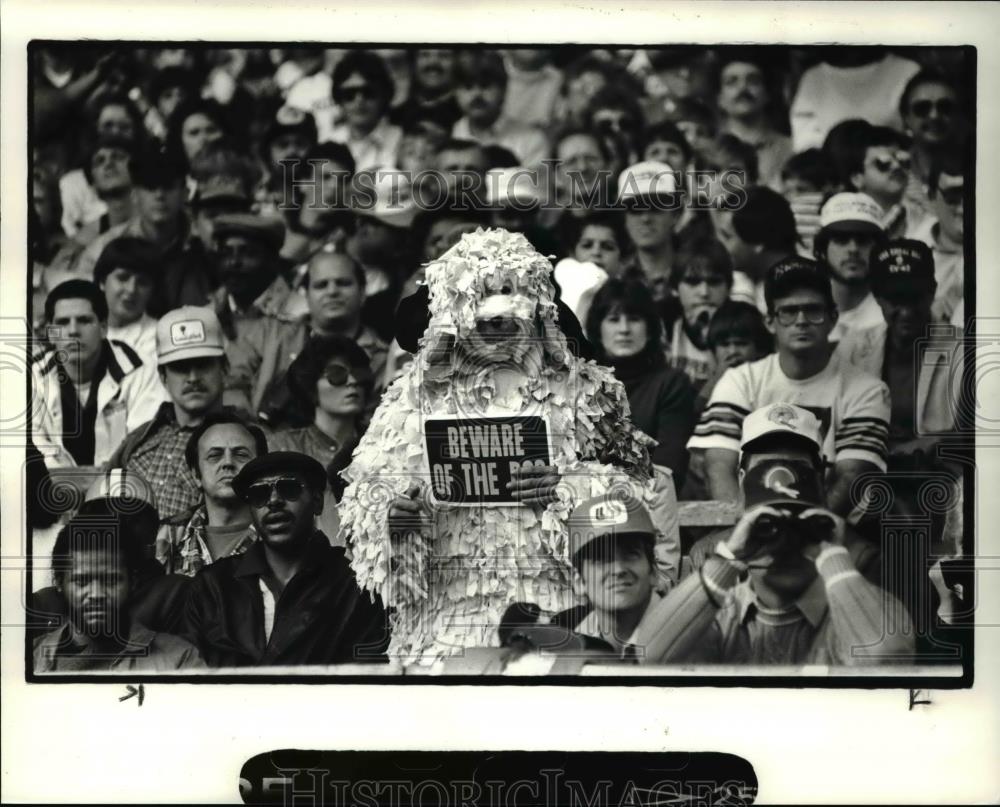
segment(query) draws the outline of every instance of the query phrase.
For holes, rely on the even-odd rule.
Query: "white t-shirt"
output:
[[[125,343],[135,351],[143,363],[153,367],[157,367],[156,340],[157,320],[145,314],[139,320],[122,327],[114,327],[109,325],[107,329],[107,339]]]
[[[723,374],[713,390],[708,404],[688,444],[688,449],[725,448],[738,452],[744,418],[758,408],[780,402],[797,405],[814,413],[820,422],[823,437],[822,452],[827,461],[864,460],[885,471],[890,407],[889,388],[879,379],[843,364],[835,353],[824,369],[808,379],[794,380],[787,377],[780,368],[778,354],[771,354],[763,359],[731,368]]]
[[[838,319],[829,336],[830,342],[838,342],[843,340],[849,333],[853,333],[880,325],[885,322],[883,313],[873,294],[870,292],[862,302],[849,311],[840,311]]]
[[[898,109],[901,96],[906,84],[920,69],[917,63],[888,53],[883,59],[875,63],[853,67],[837,67],[824,62],[813,66],[803,74],[790,109],[790,118],[794,152],[798,153],[812,147],[821,147],[826,136],[835,125],[845,120],[860,118],[874,125],[881,125],[901,129],[902,125]]]

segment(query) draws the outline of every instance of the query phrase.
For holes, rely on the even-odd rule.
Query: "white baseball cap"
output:
[[[158,365],[162,365],[186,359],[225,356],[225,351],[220,322],[214,311],[208,307],[183,306],[166,313],[158,322],[156,340]]]
[[[741,454],[752,443],[763,437],[775,434],[786,434],[807,440],[816,451],[820,452],[822,448],[822,435],[820,421],[813,413],[801,407],[785,403],[774,403],[755,410],[744,419],[740,447]]]
[[[654,196],[668,196],[678,192],[678,184],[674,170],[666,163],[658,161],[643,161],[628,167],[621,173],[618,179],[619,201]]]
[[[820,213],[820,228],[825,230],[854,232],[867,230],[883,232],[884,210],[873,198],[863,193],[842,192],[830,197],[822,207]]]

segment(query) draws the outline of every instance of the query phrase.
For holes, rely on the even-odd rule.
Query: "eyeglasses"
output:
[[[339,88],[336,92],[336,99],[338,103],[348,103],[358,99],[371,100],[377,97],[377,93],[371,85],[359,85]]]
[[[953,207],[962,203],[964,196],[964,187],[959,186],[943,189],[939,189],[938,193],[944,202],[948,205]]]
[[[798,320],[799,314],[803,315],[807,323],[816,325],[821,324],[827,319],[828,313],[824,306],[816,303],[793,306],[780,306],[775,309],[775,316],[781,325],[788,326],[795,324]]]
[[[909,170],[911,162],[909,155],[903,154],[899,154],[892,158],[872,158],[871,165],[875,167],[880,173],[888,173],[895,165],[904,170]]]
[[[945,98],[936,101],[930,100],[921,100],[913,102],[910,106],[910,110],[913,115],[920,118],[924,118],[928,117],[933,109],[936,109],[939,115],[943,117],[947,117],[953,115],[956,109],[956,104],[953,100]]]
[[[261,507],[269,502],[273,491],[277,492],[279,497],[287,502],[297,501],[301,496],[305,488],[302,482],[294,478],[283,477],[269,482],[257,482],[248,487],[244,497],[247,503],[254,507]]]
[[[370,383],[373,379],[371,372],[363,368],[351,368],[345,365],[339,364],[331,364],[324,371],[323,376],[332,386],[341,386],[347,383],[351,376],[355,377],[356,382],[364,386]]]

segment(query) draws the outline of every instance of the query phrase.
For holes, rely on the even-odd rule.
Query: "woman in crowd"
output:
[[[611,279],[597,292],[587,315],[587,335],[596,347],[601,362],[613,368],[616,376],[624,385],[628,396],[633,423],[660,443],[652,452],[653,462],[671,469],[677,491],[682,487],[688,459],[685,445],[695,425],[694,404],[695,390],[683,373],[667,366],[661,345],[661,324],[656,305],[648,288],[637,280]]]
[[[327,490],[323,513],[318,520],[318,525],[332,542],[336,544],[339,524],[336,514],[336,504],[344,488],[338,474],[347,464],[364,431],[363,418],[368,401],[373,393],[374,379],[367,355],[356,343],[342,336],[311,336],[289,368],[287,378],[292,400],[300,405],[300,410],[288,413],[289,424],[297,427],[279,431],[267,438],[271,450],[297,451],[313,457],[326,467],[331,485]]]

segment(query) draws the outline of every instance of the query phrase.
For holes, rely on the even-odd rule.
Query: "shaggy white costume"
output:
[[[565,523],[576,502],[618,487],[644,499],[661,531],[656,560],[664,577],[677,577],[677,537],[675,497],[669,472],[653,471],[646,448],[654,442],[631,425],[625,391],[609,369],[573,356],[558,326],[551,265],[523,236],[496,229],[469,234],[426,270],[430,296],[430,321],[414,361],[388,389],[344,476],[349,484],[340,506],[340,520],[360,587],[379,594],[393,611],[390,656],[404,663],[429,663],[469,647],[498,645],[497,628],[505,608],[514,601],[534,602],[549,614],[576,604]],[[391,501],[415,484],[426,492],[430,487],[424,460],[424,418],[458,416],[547,415],[554,462],[561,474],[556,501],[547,506],[435,507],[423,495],[432,527],[429,533],[390,540],[386,517]],[[526,337],[501,348],[484,346],[476,331],[477,318],[499,316],[521,320]],[[484,359],[491,349],[503,359]]]

